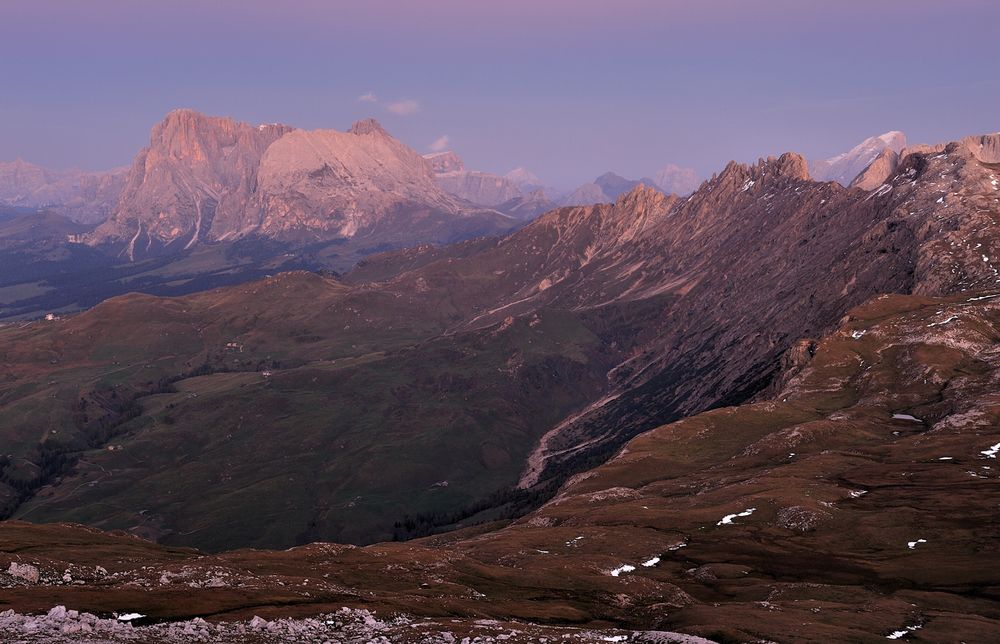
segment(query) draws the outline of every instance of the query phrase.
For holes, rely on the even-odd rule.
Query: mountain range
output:
[[[344,131],[256,125],[181,109],[168,114],[126,172],[55,174],[21,162],[0,167],[5,205],[0,211],[0,355],[0,442],[0,575],[0,601],[24,613],[67,602],[107,615],[123,602],[155,620],[313,615],[347,604],[429,617],[423,627],[471,629],[474,618],[625,628],[633,638],[701,636],[716,641],[780,640],[793,631],[815,641],[869,641],[903,630],[974,641],[997,625],[995,584],[982,560],[995,548],[997,489],[992,463],[1000,444],[994,391],[1000,302],[1000,133],[911,147],[899,131],[875,137],[832,159],[811,162],[792,152],[746,164],[731,162],[705,181],[677,166],[637,181],[609,172],[568,195],[556,195],[523,167],[504,176],[469,170],[454,151],[421,156],[368,119]]]
[[[547,211],[560,206],[572,206],[614,202],[619,196],[642,184],[670,193],[686,195],[694,191],[701,183],[694,170],[670,164],[659,172],[656,179],[646,177],[639,180],[629,180],[611,171],[568,192],[545,186],[538,177],[521,166],[503,176],[487,172],[467,170],[463,161],[455,152],[449,150],[424,155],[434,169],[438,183],[444,190],[469,202],[494,208],[521,219],[530,220]]]
[[[14,566],[0,580],[0,600],[22,612],[68,602],[104,614],[124,604],[156,620],[314,615],[346,604],[426,616],[436,628],[470,628],[474,618],[618,627],[645,633],[671,631],[718,641],[787,640],[789,632],[814,641],[872,641],[919,628],[931,638],[987,641],[998,620],[988,557],[995,543],[997,429],[995,391],[1000,238],[1000,133],[907,152],[861,171],[885,176],[870,190],[812,177],[808,161],[794,152],[748,164],[731,163],[686,197],[604,176],[603,190],[624,189],[613,202],[556,208],[506,234],[371,253],[344,275],[294,271],[177,297],[131,294],[106,300],[81,314],[2,326],[0,504],[11,521],[0,525],[0,549]],[[341,134],[212,124],[234,135],[215,151],[196,117],[154,146],[132,168],[114,216],[87,239],[144,253],[188,243],[191,256],[246,226],[278,242],[330,229],[338,235],[378,229],[332,197],[319,220],[303,204],[325,199],[308,191],[366,163],[368,150],[395,145],[370,121]],[[383,196],[359,180],[343,190],[380,216],[410,197],[462,218],[470,204],[440,189],[432,160],[398,151],[406,169],[379,168]],[[247,217],[257,205],[290,215],[289,223]],[[107,231],[134,225],[143,225],[145,245]],[[404,187],[390,181],[413,168],[424,168]],[[205,163],[176,163],[170,150]]]
[[[22,461],[10,495],[16,516],[87,522],[108,528],[134,528],[172,543],[220,549],[240,545],[283,547],[308,539],[366,542],[400,536],[392,524],[407,513],[429,516],[430,528],[451,524],[447,517],[484,502],[517,487],[542,494],[570,474],[611,454],[628,439],[660,423],[749,398],[772,382],[782,355],[799,340],[831,330],[847,311],[879,293],[947,294],[996,284],[991,219],[995,174],[991,137],[980,147],[955,142],[944,154],[908,156],[885,187],[870,193],[810,180],[805,159],[791,153],[749,166],[733,163],[686,199],[639,186],[610,204],[556,209],[508,236],[373,255],[341,280],[294,272],[255,283],[173,299],[134,295],[111,300],[66,321],[6,329],[9,398],[4,433]],[[44,487],[47,453],[101,448],[63,477],[59,488]],[[29,418],[40,403],[63,429],[39,445]],[[253,451],[281,437],[283,457],[247,468]],[[309,479],[312,501],[298,500],[293,515],[282,509],[303,476]],[[203,491],[179,505],[170,499],[180,482]],[[399,460],[418,452],[428,458],[408,469]],[[208,456],[178,465],[192,451]],[[101,508],[110,503],[122,509],[109,516]],[[137,457],[145,463],[139,470],[126,465]],[[247,514],[250,505],[271,510]]]

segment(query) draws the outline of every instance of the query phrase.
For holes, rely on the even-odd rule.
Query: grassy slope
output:
[[[73,472],[20,508],[18,516],[40,521],[69,519],[108,528],[130,528],[148,536],[217,550],[237,543],[276,547],[322,538],[353,542],[392,538],[394,522],[409,514],[451,511],[514,483],[528,451],[547,427],[597,393],[609,365],[598,340],[575,316],[555,310],[487,330],[429,340],[454,316],[453,303],[347,287],[314,275],[293,274],[232,290],[168,301],[137,295],[105,302],[94,312],[64,321],[6,330],[13,378],[2,394],[7,413],[1,423],[12,454],[38,462],[37,441],[81,451]],[[142,396],[132,418],[114,426],[110,441],[93,441],[94,428],[80,422],[77,396],[91,400],[89,409],[155,391],[161,379],[206,365],[241,371],[186,378],[172,384],[176,391]],[[32,472],[15,473],[16,457],[6,470],[8,478],[32,478]],[[113,319],[117,333],[106,334],[100,324]],[[47,384],[37,384],[39,370],[50,374]],[[274,369],[271,378],[257,372],[264,367]],[[243,350],[224,348],[235,340]]]

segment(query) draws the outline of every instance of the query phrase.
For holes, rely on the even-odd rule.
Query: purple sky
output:
[[[151,126],[174,107],[190,107],[251,122],[283,122],[306,128],[345,128],[358,118],[375,115],[391,133],[422,152],[443,135],[472,168],[503,172],[523,164],[553,184],[567,187],[611,169],[634,178],[674,162],[709,174],[730,159],[746,161],[792,149],[818,159],[845,150],[869,135],[900,128],[913,142],[946,140],[967,134],[1000,130],[1000,3],[995,0],[688,0],[371,0],[344,2],[333,0],[2,0],[0,7],[0,161],[19,157],[48,166],[95,169],[126,164],[147,139]],[[357,100],[371,92],[378,102]]]

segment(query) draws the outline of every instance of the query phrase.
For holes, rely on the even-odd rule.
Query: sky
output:
[[[376,117],[389,132],[420,152],[454,148],[470,168],[502,173],[524,165],[552,186],[571,187],[611,169],[630,178],[651,175],[668,163],[692,167],[705,178],[732,159],[745,162],[791,150],[819,159],[844,151],[869,136],[897,128],[913,142],[934,142],[1000,130],[1000,3],[995,0],[429,0],[0,0],[0,161],[20,158],[50,167],[96,169],[126,165],[148,140],[150,128],[173,108],[188,107],[253,123],[280,122],[300,127],[346,129],[358,118]]]

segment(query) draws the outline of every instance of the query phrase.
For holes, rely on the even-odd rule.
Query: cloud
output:
[[[446,150],[450,144],[450,140],[448,135],[443,135],[434,141],[429,145],[429,149],[434,152],[438,152]]]
[[[419,111],[420,107],[419,103],[416,100],[409,99],[396,102],[390,103],[385,106],[388,111],[397,115],[409,115]]]
[[[377,96],[373,92],[369,92],[360,96],[356,99],[360,102],[374,103],[378,102]]]

